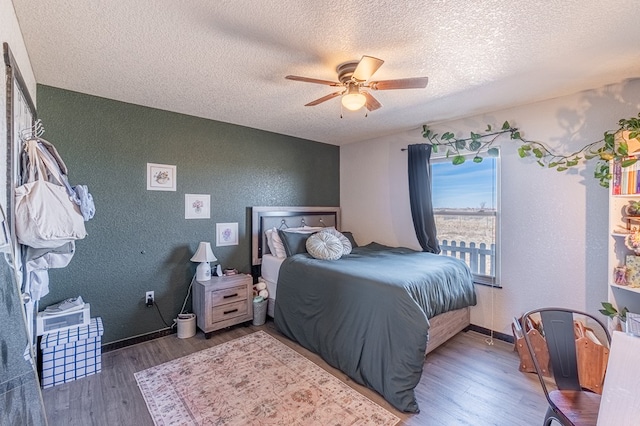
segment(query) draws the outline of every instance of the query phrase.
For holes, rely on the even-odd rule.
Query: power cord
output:
[[[172,328],[176,327],[177,323],[178,322],[174,319],[172,324],[171,325],[167,323],[162,314],[158,305],[157,301],[154,300],[152,303],[155,306],[162,321],[167,328]],[[185,298],[181,309],[178,315],[185,313],[185,309],[187,302],[188,299],[191,293],[192,287],[195,279],[195,275],[191,281],[190,285],[189,285],[187,294]]]
[[[492,284],[491,287],[491,320],[490,335],[485,341],[486,344],[490,346],[494,345],[494,309],[495,289],[494,284]]]
[[[195,280],[195,275],[194,275],[188,288],[188,291],[181,309],[179,313],[180,314],[186,313],[184,310],[188,299],[191,293],[192,287]]]
[[[191,281],[181,309],[178,315],[179,318],[181,314],[186,314],[185,309],[188,300],[191,293],[192,287],[195,280],[195,276],[194,274]],[[172,328],[177,326],[177,319],[173,319],[173,323],[170,327]]]
[[[165,320],[159,308],[158,303],[154,301],[153,303],[155,306],[162,321],[164,323],[167,328],[173,328],[173,325],[169,325]]]

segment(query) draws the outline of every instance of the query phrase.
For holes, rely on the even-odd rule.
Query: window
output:
[[[498,264],[498,240],[499,218],[498,181],[499,157],[487,157],[481,163],[475,163],[469,158],[462,165],[453,165],[450,159],[438,158],[431,159],[432,181],[432,191],[435,221],[439,243],[442,250],[441,254],[459,258],[465,261],[470,268],[476,283],[499,286],[496,273]]]

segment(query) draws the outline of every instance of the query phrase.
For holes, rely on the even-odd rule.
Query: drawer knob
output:
[[[224,311],[225,316],[227,314],[229,314],[235,312],[239,311],[238,310],[237,308],[232,310],[226,311]]]
[[[224,299],[228,298],[237,297],[238,295],[238,293],[233,294],[225,295],[223,297]]]

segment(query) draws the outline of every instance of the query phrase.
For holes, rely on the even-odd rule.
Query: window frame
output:
[[[479,214],[468,212],[447,212],[445,211],[436,213],[436,209],[434,206],[434,216],[472,216],[476,217],[493,216],[495,219],[494,239],[495,243],[494,258],[494,267],[493,276],[489,275],[480,275],[472,272],[473,283],[498,288],[502,288],[500,276],[501,252],[500,236],[501,200],[501,155],[489,157],[484,151],[478,154],[484,157],[483,162],[488,158],[495,159],[495,173],[494,180],[495,202],[495,212],[488,214],[486,212]],[[451,162],[451,158],[444,155],[440,155],[432,156],[430,160],[431,164]],[[466,161],[471,161],[477,155],[474,153],[464,155]],[[441,254],[441,255],[459,258],[461,253],[457,255]],[[433,167],[431,168],[432,182],[434,177]],[[432,195],[436,189],[432,187]],[[442,240],[437,236],[439,243]],[[457,165],[451,165],[453,168]]]

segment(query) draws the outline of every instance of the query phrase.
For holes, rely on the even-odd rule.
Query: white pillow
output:
[[[342,243],[343,247],[343,255],[349,255],[352,251],[352,245],[349,239],[340,232],[333,227],[322,228],[324,229],[321,232],[330,234],[338,238],[341,243]]]
[[[265,230],[264,234],[266,238],[266,243],[268,247],[270,253],[275,256],[275,249],[273,245],[272,237],[273,229],[272,228]],[[266,253],[266,251],[263,247],[263,253]]]
[[[317,259],[326,260],[339,260],[343,253],[343,246],[339,238],[327,232],[318,232],[309,237],[306,242],[306,246],[307,252]]]
[[[267,243],[271,254],[279,258],[285,258],[286,256],[284,245],[278,234],[277,230],[274,226],[273,228],[266,230],[265,232],[267,239]]]

